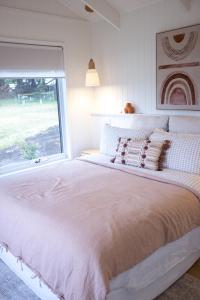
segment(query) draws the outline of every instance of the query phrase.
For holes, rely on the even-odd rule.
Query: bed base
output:
[[[153,299],[159,295],[164,291],[179,278],[199,259],[200,255],[200,249],[190,255],[173,268],[168,271],[168,272],[148,286],[137,291],[132,288],[128,288],[124,287],[119,289],[113,290],[108,294],[106,300],[143,300],[149,300]],[[17,260],[10,252],[3,249],[0,254],[0,258],[31,290],[42,300],[60,300],[37,276],[36,278],[35,275],[28,267]]]
[[[139,291],[135,291],[135,289],[131,288],[122,288],[118,290],[114,291],[111,291],[107,296],[106,300],[151,300],[155,298],[165,291],[168,288],[178,279],[184,274],[185,274],[190,267],[199,259],[200,255],[200,249],[199,252],[191,254],[188,258],[183,261],[157,280],[153,282],[153,283],[144,288],[140,289]]]

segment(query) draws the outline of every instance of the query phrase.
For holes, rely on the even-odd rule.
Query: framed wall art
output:
[[[159,33],[156,34],[157,72],[157,109],[184,110],[200,110],[200,25],[196,25]]]

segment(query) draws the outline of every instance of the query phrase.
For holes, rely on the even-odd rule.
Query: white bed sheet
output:
[[[190,189],[195,190],[200,196],[200,175],[176,170],[168,169],[164,169],[161,171],[157,171],[131,166],[118,164],[114,164],[110,162],[112,158],[111,156],[100,154],[95,154],[91,155],[86,155],[82,157],[78,158],[79,159],[94,163],[107,165],[113,167],[118,166],[123,170],[129,170],[127,169],[133,170],[133,169],[142,174],[147,174],[160,177],[165,179],[169,179],[176,182],[179,182],[184,185]]]

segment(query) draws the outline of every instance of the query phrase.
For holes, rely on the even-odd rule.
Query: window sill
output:
[[[34,160],[28,161],[29,162],[15,163],[7,166],[1,167],[0,168],[0,178],[6,176],[23,172],[24,171],[33,170],[37,168],[43,167],[47,165],[51,164],[64,160],[69,160],[66,156],[65,154],[61,154],[57,155],[53,155],[49,157],[45,157]],[[36,161],[40,160],[39,161],[39,162]]]

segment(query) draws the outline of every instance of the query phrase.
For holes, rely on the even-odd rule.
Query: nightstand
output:
[[[86,149],[81,152],[81,156],[87,155],[98,154],[99,154],[99,149]]]

